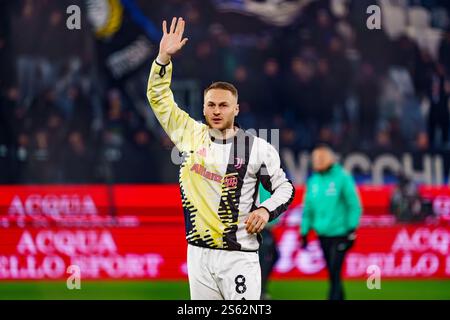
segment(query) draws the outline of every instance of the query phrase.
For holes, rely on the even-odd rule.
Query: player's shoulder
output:
[[[194,126],[191,128],[194,129],[190,132],[186,132],[185,134],[193,136],[196,138],[198,138],[204,135],[208,135],[209,131],[209,126],[202,122],[203,121],[193,119],[194,121]]]
[[[197,149],[201,147],[206,145],[209,139],[209,133],[208,126],[200,121],[193,119],[193,125],[190,126],[188,130],[184,129],[181,133],[186,146],[188,146],[189,150]]]
[[[337,163],[333,165],[334,175],[335,178],[341,181],[345,184],[352,183],[354,180],[352,173],[339,163]]]
[[[258,135],[258,133],[254,130],[243,130],[245,137],[246,137],[252,142],[254,146],[261,148],[270,148],[272,152],[273,151],[277,149],[269,142],[268,142],[266,137],[262,135]]]
[[[278,166],[280,159],[279,153],[277,147],[269,142],[264,136],[259,136],[253,132],[246,133],[252,139],[253,143],[252,142],[251,152],[257,160],[260,164],[273,165]]]
[[[333,166],[333,168],[334,172],[344,178],[349,178],[351,177],[351,173],[344,167],[339,163],[335,163]]]
[[[206,124],[200,120],[195,120],[197,129],[204,132],[208,132],[209,128],[207,124]]]

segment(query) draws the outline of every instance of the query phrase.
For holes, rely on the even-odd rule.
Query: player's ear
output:
[[[239,113],[239,104],[236,104],[235,109],[234,115],[237,116]]]

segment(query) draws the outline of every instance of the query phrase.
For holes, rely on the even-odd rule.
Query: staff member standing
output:
[[[330,285],[329,300],[343,300],[344,296],[341,278],[341,271],[346,252],[351,248],[356,237],[356,230],[358,226],[362,209],[356,187],[352,177],[341,165],[337,163],[333,152],[327,145],[320,145],[313,150],[312,158],[314,174],[308,179],[307,183],[301,227],[302,248],[307,248],[307,236],[310,230],[314,230],[318,235],[329,275]]]

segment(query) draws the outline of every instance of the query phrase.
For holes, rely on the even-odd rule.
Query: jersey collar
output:
[[[243,134],[244,134],[244,132],[242,128],[236,123],[235,122],[235,127],[237,127],[237,132],[232,136],[226,139],[222,139],[212,136],[210,131],[209,130],[209,135],[212,142],[219,144],[225,144],[232,143],[234,139]]]

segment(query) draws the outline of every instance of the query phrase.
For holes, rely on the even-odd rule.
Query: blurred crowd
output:
[[[285,27],[270,26],[257,18],[236,13],[219,12],[212,1],[165,0],[161,1],[135,1],[148,18],[159,28],[161,20],[182,15],[187,22],[186,36],[190,39],[180,56],[174,58],[174,81],[195,80],[200,88],[196,93],[201,101],[202,88],[216,80],[231,81],[239,90],[240,113],[237,122],[244,128],[280,128],[280,145],[298,151],[311,148],[318,140],[329,143],[340,152],[357,151],[440,151],[449,149],[450,45],[450,27],[445,28],[435,56],[420,46],[406,34],[392,39],[382,30],[367,30],[364,5],[374,1],[348,1],[348,15],[338,17],[330,10],[330,1],[315,1],[304,8],[292,24]],[[162,182],[177,182],[177,168],[170,160],[173,145],[152,117],[150,110],[143,112],[121,87],[104,80],[96,55],[95,41],[87,24],[78,32],[69,32],[65,26],[65,8],[74,1],[26,1],[15,2],[0,0],[0,68],[1,72],[0,121],[0,183],[29,183]],[[441,1],[412,1],[425,6],[442,6]],[[149,57],[149,63],[143,72],[146,76],[153,57]],[[202,109],[200,105],[187,108]],[[141,98],[145,102],[145,89]]]

